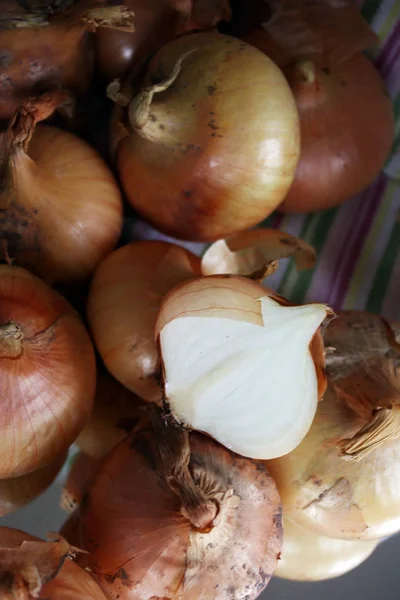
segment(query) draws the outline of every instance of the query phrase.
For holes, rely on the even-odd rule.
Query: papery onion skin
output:
[[[233,491],[227,514],[221,509],[221,521],[201,534],[181,512],[181,500],[168,487],[158,468],[159,461],[156,438],[152,432],[139,434],[131,440],[124,440],[109,454],[97,475],[82,510],[81,532],[84,545],[90,552],[90,566],[103,589],[111,600],[141,600],[153,598],[166,598],[188,600],[219,600],[244,597],[247,593],[249,600],[256,598],[268,582],[279,555],[282,534],[279,501],[274,484],[260,464],[234,455],[203,436],[194,435],[190,438],[191,452],[191,465],[197,485],[211,496],[221,485],[221,493],[229,486]],[[225,518],[231,527],[224,526]]]
[[[277,483],[286,517],[299,525],[324,536],[353,540],[372,540],[388,536],[400,530],[400,439],[386,442],[360,461],[346,461],[341,457],[338,442],[353,435],[365,424],[366,420],[359,417],[336,398],[335,394],[329,389],[319,406],[312,427],[300,446],[288,455],[272,461],[267,461],[268,468]]]
[[[122,202],[120,192],[111,172],[96,151],[74,135],[48,125],[38,125],[29,144],[27,153],[20,147],[15,147],[10,158],[9,182],[1,201],[6,204],[0,227],[1,236],[6,243],[8,256],[17,264],[25,267],[51,282],[67,282],[83,280],[91,274],[97,265],[116,245],[122,225]]]
[[[50,486],[62,467],[65,461],[66,453],[64,452],[54,460],[37,471],[12,479],[0,479],[0,518],[26,505],[46,490]]]
[[[322,536],[299,526],[286,519],[284,523],[284,541],[281,555],[274,575],[286,579],[297,581],[320,581],[340,576],[357,567],[369,557],[375,549],[378,543],[377,541],[362,541],[340,540]]]
[[[93,346],[80,318],[66,301],[43,282],[24,269],[2,265],[0,269],[0,356],[1,370],[0,385],[1,397],[0,426],[2,433],[2,441],[0,453],[0,478],[17,477],[41,468],[70,445],[83,427],[91,411],[95,391],[96,369]]]
[[[117,109],[113,127],[114,146],[117,145],[116,162],[123,188],[129,201],[138,212],[159,229],[178,238],[206,241],[222,238],[255,225],[271,213],[283,199],[292,181],[299,155],[298,118],[292,95],[282,74],[268,58],[243,42],[217,33],[199,33],[182,36],[159,51],[150,63],[143,83],[143,87],[159,83],[159,73],[168,78],[180,63],[180,73],[166,91],[155,94],[150,104],[147,123],[136,126],[131,134],[124,127],[128,116]],[[132,107],[139,101],[137,96],[128,109],[131,125],[138,115]]]
[[[43,584],[38,597],[47,600],[106,600],[105,596],[90,574],[71,560],[67,559],[62,566],[55,578]],[[15,529],[0,527],[0,548],[16,548],[21,545],[24,541],[39,541],[38,539],[25,532]]]
[[[113,376],[127,388],[146,400],[161,401],[162,392],[159,384],[160,364],[154,337],[154,328],[161,301],[167,292],[180,283],[201,274],[200,259],[189,251],[170,243],[154,241],[132,242],[115,251],[104,260],[95,273],[92,283],[87,307],[89,323],[94,340],[107,368]]]

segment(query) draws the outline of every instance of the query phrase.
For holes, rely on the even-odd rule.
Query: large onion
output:
[[[127,105],[126,109],[117,108],[113,130],[116,160],[123,187],[131,204],[158,228],[177,237],[196,240],[208,240],[220,238],[255,225],[271,213],[282,200],[291,184],[299,153],[298,119],[292,95],[283,76],[273,63],[259,52],[239,40],[215,33],[201,33],[182,36],[159,51],[149,64],[141,90],[134,93],[128,80],[116,97],[119,103]]]
[[[156,437],[151,431],[138,434],[133,439],[121,442],[106,458],[93,483],[82,509],[81,530],[84,547],[90,551],[90,566],[110,600],[149,600],[154,597],[186,600],[224,600],[247,597],[254,600],[267,584],[276,565],[281,545],[281,519],[278,496],[273,481],[261,465],[232,454],[206,437],[192,435],[189,447],[186,435],[173,428],[163,427]]]
[[[83,427],[91,411],[95,389],[96,373],[93,347],[89,337],[79,317],[65,300],[40,280],[21,268],[2,265],[0,269],[0,386],[1,395],[0,426],[2,434],[0,452],[0,478],[16,477],[42,468],[70,445]]]
[[[160,374],[160,365],[154,337],[154,329],[160,304],[165,294],[175,286],[201,274],[199,258],[183,248],[166,242],[147,241],[131,243],[115,251],[106,258],[96,272],[92,282],[88,303],[88,317],[92,333],[99,351],[107,367],[114,377],[130,390],[147,400],[161,401]]]
[[[62,92],[55,92],[37,98],[26,100],[11,122],[0,156],[0,167],[3,177],[0,193],[1,216],[0,223],[0,233],[3,246],[3,258],[33,271],[50,282],[64,282],[83,279],[89,276],[103,257],[111,251],[118,239],[122,223],[122,204],[119,190],[111,172],[98,154],[84,142],[68,132],[52,127],[39,125],[34,129],[37,122],[47,117],[66,98]]]
[[[173,418],[186,427],[205,432],[235,452],[255,458],[270,458],[282,455],[294,449],[307,433],[315,414],[319,391],[324,391],[323,359],[322,343],[312,344],[313,338],[318,339],[320,325],[330,310],[323,304],[294,306],[248,279],[232,276],[209,276],[182,284],[167,295],[161,307],[156,327],[163,369],[164,399],[167,409]]]
[[[286,519],[284,523],[284,541],[282,551],[275,575],[286,579],[300,581],[319,581],[337,577],[346,573],[357,567],[369,557],[376,547],[378,542],[374,541],[341,540],[323,536],[299,526]]]

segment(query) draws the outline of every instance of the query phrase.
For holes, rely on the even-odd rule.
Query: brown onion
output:
[[[135,72],[139,71],[140,66],[156,51],[175,37],[189,29],[207,29],[214,26],[222,19],[228,20],[230,16],[229,0],[125,0],[125,4],[134,12],[135,31],[131,32],[121,32],[108,28],[99,29],[95,36],[96,44],[97,63],[102,73],[108,80],[119,79],[125,76],[130,68],[135,67]]]
[[[115,251],[106,258],[95,273],[92,283],[88,303],[88,317],[92,333],[97,347],[107,368],[115,378],[127,388],[146,400],[161,401],[160,372],[160,365],[154,337],[154,329],[160,304],[166,293],[180,283],[201,274],[200,259],[185,249],[170,243],[154,241],[134,242]]]
[[[32,501],[49,487],[61,469],[65,461],[66,453],[64,452],[49,464],[34,472],[11,479],[0,479],[0,518],[22,507]]]
[[[104,591],[111,600],[141,600],[153,598],[166,598],[188,600],[227,600],[233,597],[255,599],[267,584],[276,565],[281,545],[281,517],[278,496],[273,481],[260,464],[234,455],[204,436],[193,435],[188,442],[187,434],[161,424],[156,437],[152,431],[142,432],[122,442],[107,456],[90,489],[87,501],[82,508],[81,527],[82,541],[90,553],[90,566]]]
[[[45,542],[19,530],[1,527],[0,532],[0,596],[6,600],[29,600],[33,598],[41,598],[45,600],[107,600],[102,591],[89,573],[70,560],[74,556],[80,551],[76,548],[72,547],[62,538],[52,542]]]
[[[133,431],[142,420],[146,420],[146,404],[135,395],[115,380],[107,373],[100,373],[98,376],[96,393],[94,405],[89,421],[75,442],[81,451],[94,458],[102,458],[120,441]]]
[[[19,107],[22,100],[28,96],[53,89],[61,86],[79,94],[89,87],[93,68],[93,42],[88,31],[93,31],[98,26],[115,24],[122,27],[131,26],[131,15],[127,10],[123,11],[118,7],[107,10],[96,8],[97,1],[80,0],[63,13],[53,16],[47,15],[48,7],[41,6],[34,14],[23,10],[6,10],[0,4],[0,53],[3,58],[0,67],[0,121],[10,118]]]
[[[88,455],[83,452],[79,452],[74,458],[62,490],[60,505],[67,512],[72,513],[78,509],[97,470],[101,462],[100,460]]]
[[[3,147],[0,163],[4,176],[0,197],[1,208],[0,231],[3,247],[3,254],[6,260],[25,267],[51,282],[66,282],[84,279],[90,275],[102,258],[110,252],[117,242],[122,224],[122,204],[119,190],[111,172],[96,151],[72,134],[53,127],[38,125],[35,129],[36,123],[52,113],[54,107],[65,99],[63,92],[55,92],[37,98],[26,100],[11,123]]]
[[[159,229],[176,237],[194,240],[211,240],[222,238],[257,224],[273,211],[283,199],[292,181],[299,154],[298,119],[292,95],[280,70],[262,54],[241,41],[216,33],[199,33],[182,36],[162,48],[150,62],[140,92],[132,88],[129,79],[114,98],[127,108],[116,107],[113,126],[113,144],[122,185],[129,201],[137,211]]]
[[[319,581],[337,577],[346,573],[357,567],[371,555],[379,542],[373,541],[341,540],[323,536],[295,524],[285,518],[284,525],[284,539],[282,551],[275,573],[276,576],[295,581]]]
[[[95,361],[92,343],[79,317],[65,300],[40,280],[21,268],[2,265],[0,269],[0,359],[1,373],[0,380],[1,398],[0,427],[2,434],[0,454],[0,477],[7,478],[20,476],[42,468],[70,445],[83,427],[89,416],[93,403],[96,375]]]

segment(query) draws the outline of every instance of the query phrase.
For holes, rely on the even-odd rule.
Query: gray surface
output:
[[[396,536],[380,545],[371,557],[362,565],[352,572],[342,577],[324,582],[314,583],[293,583],[274,578],[260,598],[268,600],[400,600],[400,536]],[[16,527],[36,535],[44,536],[49,531],[58,531],[66,515],[58,508],[60,488],[60,484],[55,484],[52,488],[27,507],[10,516],[0,519],[0,525]]]

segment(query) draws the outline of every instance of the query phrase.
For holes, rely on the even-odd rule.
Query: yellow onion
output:
[[[121,89],[113,92],[114,99],[125,108],[117,107],[113,122],[113,145],[116,162],[123,188],[129,201],[136,210],[159,229],[176,237],[194,240],[215,240],[249,228],[260,222],[277,207],[290,187],[299,155],[298,117],[291,92],[280,70],[263,54],[241,41],[216,33],[196,33],[182,36],[163,47],[150,62],[139,92],[128,78]]]
[[[26,267],[50,282],[67,282],[85,279],[92,273],[97,265],[116,245],[122,224],[122,203],[119,190],[111,172],[96,151],[72,134],[54,127],[35,124],[52,113],[55,107],[65,101],[66,95],[59,91],[26,100],[11,122],[0,154],[0,167],[3,178],[0,194],[1,215],[0,224],[0,233],[3,246],[3,260]]]
[[[156,332],[163,368],[164,400],[166,409],[181,425],[206,433],[233,451],[254,458],[270,458],[280,456],[294,449],[307,433],[315,413],[318,399],[325,387],[323,347],[318,328],[330,312],[326,305],[318,304],[295,306],[249,279],[235,276],[222,275],[205,277],[184,283],[172,290],[163,301],[156,325]]]
[[[274,574],[279,577],[286,579],[298,581],[320,581],[340,576],[354,569],[367,559],[375,549],[378,543],[377,541],[341,540],[323,536],[294,524],[289,519],[284,520],[284,539],[281,556]]]
[[[108,256],[99,267],[94,276],[90,291],[87,310],[90,327],[98,350],[107,368],[113,376],[127,388],[146,400],[161,401],[160,374],[160,364],[154,337],[154,329],[160,305],[165,294],[175,286],[189,279],[200,275],[200,259],[185,249],[170,243],[154,241],[133,242],[117,250]]]

